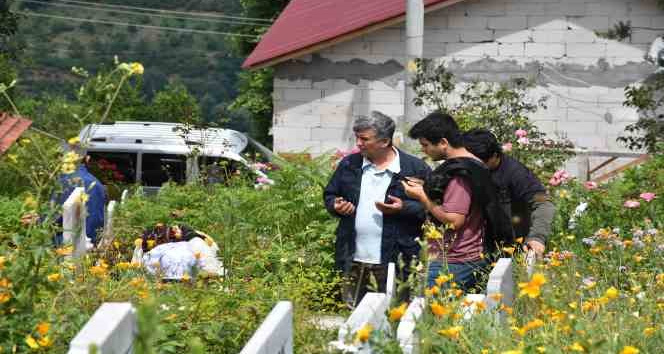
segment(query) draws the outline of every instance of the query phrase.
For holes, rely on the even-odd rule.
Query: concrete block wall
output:
[[[579,146],[593,149],[624,150],[615,140],[626,126],[639,118],[634,110],[623,107],[625,86],[641,81],[653,73],[655,67],[645,62],[644,57],[652,41],[663,32],[649,28],[664,28],[664,14],[652,0],[468,0],[425,15],[424,56],[455,64],[453,71],[460,81],[503,81],[512,77],[529,77],[539,84],[529,92],[533,98],[548,97],[547,107],[532,116],[538,126],[549,134],[567,137]],[[297,151],[305,149],[314,155],[338,148],[346,149],[353,145],[352,116],[378,110],[394,117],[403,116],[403,77],[405,42],[405,23],[369,33],[296,60],[297,64],[277,64],[274,86],[274,147],[276,151]],[[606,31],[619,21],[630,22],[635,28],[630,38],[620,42],[599,37],[594,31]],[[397,62],[402,69],[397,72],[387,67]]]

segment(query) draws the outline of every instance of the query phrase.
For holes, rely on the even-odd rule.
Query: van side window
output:
[[[88,170],[104,184],[115,183],[123,183],[130,184],[136,182],[136,173],[137,153],[109,152],[88,152],[90,159],[87,164]]]
[[[181,155],[163,154],[152,154],[144,153],[142,156],[142,175],[141,177],[143,186],[159,187],[169,180],[180,184],[186,182],[186,156]]]

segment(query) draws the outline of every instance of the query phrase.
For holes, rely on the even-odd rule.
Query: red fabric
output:
[[[371,25],[395,18],[405,13],[406,0],[291,0],[290,2],[243,64],[243,68],[250,68],[259,64],[361,29]],[[444,2],[449,0],[424,0],[425,7]]]

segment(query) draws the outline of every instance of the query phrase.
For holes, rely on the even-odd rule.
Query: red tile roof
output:
[[[33,122],[27,119],[10,115],[6,113],[0,112],[0,154],[2,154],[10,148],[13,143],[17,140],[24,131],[28,129]]]
[[[243,64],[243,68],[250,68],[265,64],[270,61],[366,28],[389,20],[396,19],[405,14],[406,0],[291,0],[290,2]],[[461,0],[424,0],[425,9],[444,3],[452,4]]]

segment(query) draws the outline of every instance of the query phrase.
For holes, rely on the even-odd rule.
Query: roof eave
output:
[[[401,23],[405,21],[406,15],[404,14],[391,18],[357,29],[353,31],[315,44],[277,57],[249,65],[243,64],[241,68],[249,70],[257,70],[276,65],[282,62],[293,59],[319,51],[337,44],[343,42],[353,39],[368,33]],[[423,12],[427,13],[441,9],[456,4],[465,0],[449,0],[444,2],[426,6]]]

